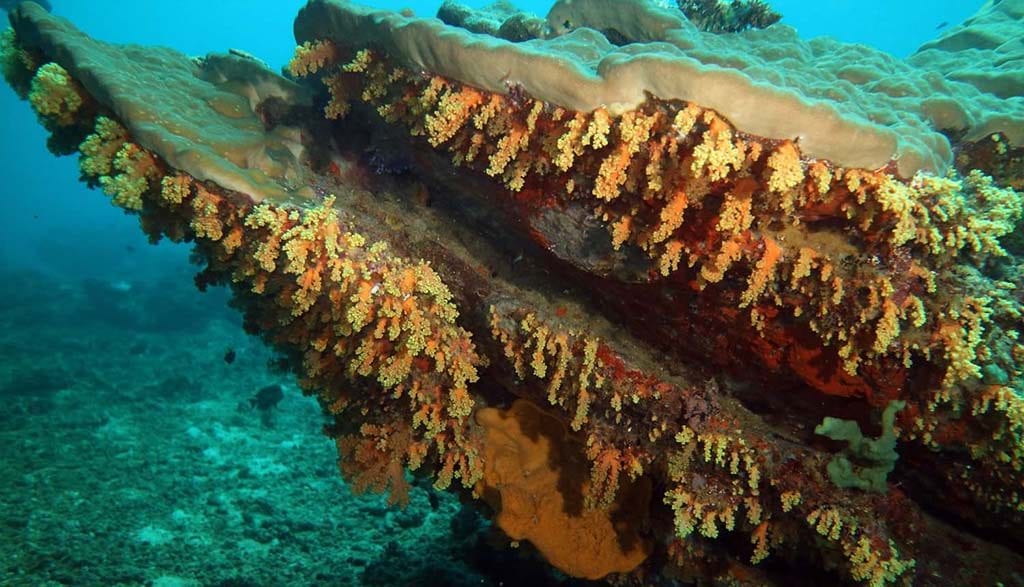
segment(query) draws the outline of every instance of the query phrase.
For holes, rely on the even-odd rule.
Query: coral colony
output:
[[[29,2],[14,11],[2,44],[3,74],[49,129],[54,153],[79,155],[82,179],[137,216],[150,238],[192,243],[205,263],[196,283],[231,286],[247,326],[288,358],[302,386],[330,414],[342,473],[356,488],[390,492],[392,502],[403,503],[409,470],[474,501],[508,535],[569,576],[643,584],[660,575],[733,584],[787,584],[786,576],[821,577],[856,584],[996,584],[1024,570],[1024,403],[1021,239],[1024,109],[1020,72],[1000,65],[1024,15],[1021,0],[994,2],[905,60],[832,40],[803,41],[771,15],[701,31],[677,8],[640,0],[558,0],[545,21],[513,12],[485,13],[447,4],[445,21],[374,9],[343,0],[311,0],[294,21],[297,50],[283,77],[239,52],[193,59],[169,49],[104,44]],[[403,173],[375,173],[366,153],[396,150],[402,144]]]

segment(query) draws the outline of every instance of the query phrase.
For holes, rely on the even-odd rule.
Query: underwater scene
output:
[[[28,1],[0,0],[0,165],[5,216],[0,241],[0,586],[871,586],[1024,586],[1024,0],[550,0]]]

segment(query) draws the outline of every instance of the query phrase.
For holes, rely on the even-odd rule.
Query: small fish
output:
[[[949,25],[949,21],[944,21],[942,22],[936,26],[936,30],[939,30],[944,28]]]
[[[248,400],[251,408],[260,410],[261,412],[265,412],[276,407],[279,402],[283,399],[283,388],[278,384],[274,384],[261,388],[253,397]]]
[[[223,357],[224,362],[227,364],[233,364],[236,358],[236,351],[232,347],[228,347]]]

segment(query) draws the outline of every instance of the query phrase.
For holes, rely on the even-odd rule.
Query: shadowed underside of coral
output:
[[[951,81],[932,110],[897,118],[915,129],[910,144],[889,141],[894,129],[821,101],[810,83],[770,91],[792,124],[832,124],[836,132],[863,133],[865,153],[830,148],[812,128],[770,133],[778,122],[751,122],[735,93],[759,85],[720,68],[660,55],[650,67],[701,78],[701,92],[662,87],[635,60],[632,79],[606,75],[622,50],[642,55],[650,43],[697,35],[691,46],[717,42],[653,5],[576,0],[555,5],[548,24],[562,35],[518,43],[344,2],[310,2],[296,20],[297,49],[289,80],[238,54],[192,59],[170,50],[106,45],[29,3],[11,14],[14,30],[4,38],[3,72],[51,132],[54,152],[79,154],[83,179],[134,213],[150,237],[193,242],[205,265],[196,282],[231,286],[248,327],[288,357],[303,387],[330,413],[343,474],[359,489],[386,490],[401,504],[409,469],[479,500],[503,531],[570,576],[649,583],[656,574],[753,584],[790,584],[795,576],[854,583],[989,584],[1021,576],[1023,475],[1019,263],[1003,246],[1022,214],[1011,166],[948,160],[949,151],[998,137],[1016,150],[1014,123],[973,114],[1019,107]],[[636,96],[625,79],[641,85],[640,98],[589,108],[545,74],[574,72],[607,96]],[[625,47],[586,57],[577,42],[613,28]],[[523,79],[487,69],[497,60],[533,71]],[[868,96],[879,88],[866,81],[846,95]],[[908,168],[890,160],[902,150],[917,163]],[[937,126],[939,104],[958,115]],[[747,42],[768,43],[767,31],[752,31]],[[963,173],[916,172],[955,164]],[[440,72],[425,61],[449,56]],[[897,107],[885,96],[868,108]],[[784,33],[772,42],[798,42]]]

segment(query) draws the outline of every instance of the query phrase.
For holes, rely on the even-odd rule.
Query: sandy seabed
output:
[[[38,273],[20,272],[0,277],[4,303],[0,308],[0,442],[4,446],[0,480],[0,585],[486,585],[492,582],[466,564],[486,527],[471,508],[462,508],[454,496],[415,485],[406,510],[389,507],[381,495],[353,495],[338,474],[334,443],[320,431],[324,421],[316,402],[300,393],[291,377],[268,367],[274,356],[257,340],[246,336],[223,290],[200,293],[177,278],[131,283],[90,279],[69,283]],[[270,384],[282,384],[285,399],[268,415],[249,407],[248,400],[259,389]],[[232,348],[237,358],[229,365],[223,357]]]

